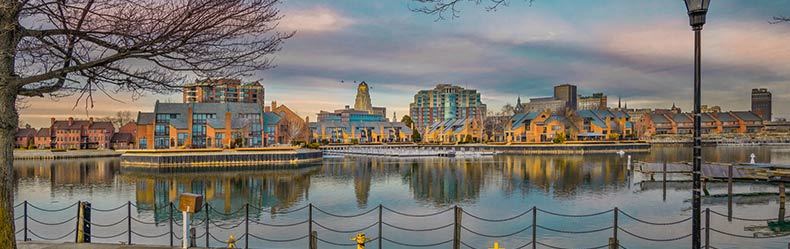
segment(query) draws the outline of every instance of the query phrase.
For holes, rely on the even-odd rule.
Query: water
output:
[[[37,207],[52,209],[67,207],[77,201],[89,201],[97,209],[119,209],[105,212],[98,210],[92,212],[94,242],[118,243],[127,241],[126,226],[133,226],[132,243],[169,245],[169,205],[182,192],[202,193],[216,211],[209,212],[210,246],[225,246],[220,242],[233,233],[239,240],[237,246],[244,246],[244,205],[248,203],[263,210],[249,208],[251,220],[266,224],[300,223],[290,227],[272,227],[253,222],[249,224],[249,232],[263,239],[289,239],[307,236],[308,209],[299,209],[311,203],[318,209],[313,209],[313,230],[318,231],[319,248],[351,248],[327,243],[350,243],[351,233],[338,233],[326,229],[345,231],[363,228],[378,222],[378,209],[356,218],[334,217],[323,212],[351,215],[378,208],[379,204],[399,212],[417,214],[436,213],[457,205],[470,214],[488,219],[500,219],[525,214],[510,221],[490,222],[479,220],[466,214],[462,215],[462,241],[475,248],[489,248],[495,240],[506,248],[516,248],[530,242],[532,234],[531,228],[505,238],[488,238],[475,234],[504,235],[521,230],[532,224],[532,213],[525,213],[535,206],[546,211],[567,214],[589,214],[607,211],[615,207],[642,220],[662,222],[678,221],[690,217],[690,184],[671,185],[664,191],[659,183],[640,183],[649,179],[640,174],[630,175],[626,169],[626,158],[615,154],[600,155],[538,156],[499,155],[494,157],[456,159],[442,158],[408,159],[353,157],[326,159],[320,164],[287,171],[256,171],[148,174],[122,172],[117,158],[51,161],[21,161],[16,163],[15,200],[19,203],[26,200]],[[593,247],[607,244],[613,229],[585,234],[564,234],[548,230],[581,231],[603,229],[613,225],[613,211],[590,217],[561,217],[538,211],[538,242],[559,247]],[[430,231],[409,232],[397,228],[423,229],[440,227],[453,223],[453,210],[428,217],[407,217],[385,210],[382,214],[384,235],[387,239],[408,244],[432,244],[452,239],[453,226]],[[758,162],[790,164],[790,147],[705,147],[703,153],[706,162],[748,162],[750,153],[754,153]],[[50,227],[40,224],[67,221],[76,215],[76,207],[53,213],[29,207],[28,214],[37,221],[28,221],[32,240],[66,236],[58,241],[73,241],[74,220]],[[620,214],[618,218],[618,226],[636,235],[659,239],[681,237],[690,233],[691,221],[667,226],[641,224]],[[736,199],[733,212],[734,217],[771,218],[778,216],[778,196]],[[711,232],[712,245],[718,248],[787,248],[787,238],[761,239],[736,238]],[[632,155],[634,160],[655,161],[678,161],[691,159],[691,148],[676,146],[656,146],[648,153]],[[621,244],[627,248],[681,248],[690,246],[691,237],[669,242],[648,242],[618,231]],[[725,217],[711,214],[711,226],[721,231],[746,236],[755,233],[744,229],[753,226],[767,226],[766,222],[727,221]],[[307,238],[291,242],[267,242],[258,238],[250,238],[249,246],[259,248],[306,248]],[[759,183],[736,183],[734,193],[777,192],[777,186]],[[703,208],[727,214],[726,198],[706,198]],[[205,234],[204,212],[195,216],[198,236]],[[726,193],[726,184],[710,184],[711,195]],[[369,237],[378,238],[378,227],[374,225],[364,230]],[[174,233],[180,238],[180,215],[175,215]],[[415,248],[384,241],[384,248]],[[450,242],[428,248],[451,248]],[[688,176],[670,176],[672,180],[688,180]],[[206,244],[206,236],[197,239],[199,247]],[[22,218],[16,222],[21,240]],[[128,211],[134,219],[129,225],[125,219]],[[367,246],[378,247],[379,240]],[[18,207],[17,217],[24,212]]]

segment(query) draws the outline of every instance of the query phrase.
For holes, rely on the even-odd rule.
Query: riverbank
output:
[[[87,158],[110,157],[116,157],[121,156],[122,152],[111,150],[71,150],[55,152],[48,150],[14,150],[14,160],[47,160],[66,159]]]
[[[419,149],[435,151],[472,151],[491,152],[501,154],[524,155],[551,155],[574,154],[601,154],[622,152],[631,153],[645,153],[649,152],[651,144],[644,142],[636,142],[632,143],[579,143],[557,144],[518,144],[502,145],[480,144],[442,145],[415,144],[407,145],[342,145],[322,146],[321,149],[325,151],[336,151],[347,150],[351,148],[382,148]]]
[[[300,149],[269,149],[221,150],[163,150],[141,151],[128,151],[121,156],[121,165],[123,170],[155,172],[162,173],[201,170],[207,170],[258,169],[291,169],[321,161],[324,153],[318,150]]]

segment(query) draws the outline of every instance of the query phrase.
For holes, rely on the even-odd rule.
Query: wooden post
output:
[[[316,231],[312,231],[310,234],[310,246],[309,244],[310,249],[317,249],[317,233]]]
[[[454,211],[454,224],[453,249],[460,249],[461,230],[462,220],[462,210],[459,206],[455,206]]]
[[[728,221],[732,222],[733,204],[733,181],[734,169],[734,165],[730,164],[728,167]]]
[[[537,242],[536,238],[537,224],[536,220],[537,216],[537,210],[536,206],[533,206],[532,212],[533,210],[532,219],[532,248],[535,249],[537,248]]]
[[[131,219],[132,221],[131,212],[131,201],[128,201],[127,204],[127,244],[130,245],[132,244],[132,237]]]
[[[784,182],[780,182],[779,185],[779,215],[778,219],[779,223],[784,223],[785,209],[786,198]]]

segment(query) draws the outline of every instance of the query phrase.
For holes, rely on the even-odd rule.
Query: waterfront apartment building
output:
[[[763,119],[755,113],[750,111],[732,111],[728,112],[710,112],[701,114],[701,130],[703,134],[733,134],[756,133],[762,131],[765,127]],[[657,135],[693,135],[693,115],[690,113],[670,113],[658,111],[654,111],[643,116],[640,122],[639,129],[640,137],[647,138]]]
[[[427,128],[434,124],[443,122],[447,120],[474,119],[483,120],[486,114],[486,105],[482,103],[480,93],[473,89],[466,89],[461,87],[448,84],[439,84],[433,89],[420,91],[414,96],[414,100],[410,105],[410,115],[414,123],[415,128],[422,132]]]
[[[115,131],[114,125],[109,121],[94,121],[92,117],[87,120],[77,120],[70,117],[66,120],[57,120],[51,117],[51,125],[48,129],[50,133],[50,144],[49,148],[66,149],[107,149],[111,148],[111,138]],[[36,147],[46,147],[46,134],[41,134],[40,138],[40,142]]]
[[[264,104],[265,90],[259,81],[244,83],[239,79],[219,78],[221,79],[205,79],[186,84],[183,88],[183,103],[223,103],[230,102],[253,103]]]
[[[772,94],[765,88],[752,89],[751,98],[751,111],[760,116],[763,120],[768,121],[772,121]]]
[[[473,117],[470,118],[450,119],[434,123],[423,132],[422,137],[423,141],[429,143],[452,143],[464,143],[481,142],[484,137],[483,129],[484,125],[481,120]]]
[[[157,101],[153,112],[143,113],[138,113],[136,133],[136,146],[141,149],[195,148],[253,147],[259,147],[266,146],[263,139],[263,107],[257,103],[237,103],[233,102],[217,103],[161,103]]]
[[[514,115],[507,124],[505,135],[506,141],[511,143],[516,142],[521,143],[552,142],[556,137],[571,141],[590,141],[619,140],[633,137],[635,124],[630,120],[630,116],[625,111],[605,109],[607,110],[581,110],[573,112],[556,112],[549,110],[521,113]]]

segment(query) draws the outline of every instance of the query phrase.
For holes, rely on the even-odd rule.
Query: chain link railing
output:
[[[513,238],[511,248],[564,248],[540,239],[537,231],[573,236],[584,234],[598,235],[607,232],[611,233],[607,243],[583,248],[626,248],[617,237],[622,232],[633,240],[655,243],[664,243],[688,239],[691,233],[659,238],[632,230],[637,227],[660,227],[680,225],[690,221],[691,217],[673,221],[652,221],[640,218],[616,208],[589,214],[568,214],[550,211],[535,207],[506,218],[486,217],[468,212],[457,206],[428,214],[414,214],[395,210],[382,205],[355,214],[339,214],[310,205],[286,211],[269,210],[246,204],[242,208],[229,212],[222,212],[207,203],[200,213],[203,217],[193,222],[192,227],[204,229],[200,235],[192,234],[191,239],[195,241],[202,240],[205,247],[225,246],[229,243],[244,243],[238,248],[250,248],[250,240],[260,244],[275,244],[305,241],[310,249],[320,247],[320,243],[341,247],[357,246],[357,242],[332,240],[338,237],[325,234],[350,236],[362,232],[376,235],[366,239],[367,244],[376,244],[380,248],[387,248],[386,244],[412,248],[449,247],[456,249],[462,247],[477,248],[471,245],[470,239],[482,238],[488,241]],[[139,208],[130,202],[117,207],[102,209],[80,202],[61,208],[43,208],[25,201],[14,206],[15,211],[23,214],[14,218],[15,222],[22,222],[22,228],[14,232],[24,241],[37,240],[62,242],[71,236],[75,237],[74,242],[80,242],[78,238],[92,238],[106,240],[125,238],[127,244],[146,243],[153,239],[167,239],[172,247],[175,241],[183,239],[179,232],[174,232],[174,227],[184,224],[176,218],[173,203],[155,210],[167,212],[166,222],[146,221],[132,215],[132,207]],[[716,248],[710,238],[712,234],[740,239],[771,239],[789,237],[790,232],[762,236],[737,234],[724,229],[711,226],[711,214],[719,218],[750,222],[773,222],[781,219],[775,218],[753,218],[735,217],[706,209],[704,232],[705,248]],[[612,225],[581,229],[565,229],[538,223],[538,213],[545,215],[571,219],[612,216]],[[250,216],[251,210],[255,214],[268,213],[272,215],[299,216],[298,212],[306,211],[308,217],[304,220],[298,219],[280,223],[267,222],[260,218]],[[452,222],[428,222],[429,227],[413,227],[397,224],[400,219],[445,220],[452,210]],[[497,225],[508,221],[515,225],[524,224],[508,231],[490,232],[472,225],[480,223]],[[107,214],[118,219],[95,222],[85,215],[86,210],[98,214]],[[351,228],[337,226],[344,224],[359,224],[359,222],[336,222],[340,220],[370,219],[379,218],[375,221]],[[433,240],[419,242],[398,240],[408,236],[419,235]],[[34,217],[30,215],[29,210],[57,215]],[[223,239],[222,234],[240,234],[233,240]],[[143,226],[168,229],[163,232],[152,229],[132,229]],[[47,233],[30,228],[33,223],[38,227],[46,227]],[[101,228],[102,232],[92,231],[81,226]],[[314,211],[328,219],[314,219]],[[125,230],[111,233],[112,228],[120,228],[125,225]],[[462,222],[463,217],[471,218],[473,222]],[[627,223],[621,224],[620,215],[627,219]],[[62,229],[72,222],[76,224],[69,229]],[[385,211],[392,220],[384,220]],[[126,215],[118,215],[125,207]],[[70,213],[78,214],[74,216],[60,215]],[[293,236],[271,235],[285,233]],[[250,229],[251,224],[260,228]],[[574,220],[568,224],[580,224]],[[133,238],[142,239],[139,243]],[[520,239],[529,236],[529,240]]]

